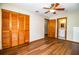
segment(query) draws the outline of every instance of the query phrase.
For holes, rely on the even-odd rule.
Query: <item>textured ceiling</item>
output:
[[[34,12],[39,11],[36,13],[38,13],[44,16],[49,17],[52,15],[55,15],[53,13],[49,13],[45,14],[44,12],[49,11],[45,9],[42,8],[45,7],[50,7],[52,3],[17,3],[12,5],[28,10]],[[60,3],[59,7],[61,7],[65,8],[65,11],[55,11],[58,13],[67,12],[65,13],[70,12],[74,12],[79,10],[79,3]]]

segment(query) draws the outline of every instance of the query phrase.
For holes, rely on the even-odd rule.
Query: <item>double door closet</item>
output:
[[[27,15],[23,15],[25,14],[18,13],[11,11],[2,9],[2,47],[3,49],[12,47],[24,44],[28,44],[29,42],[29,16]]]

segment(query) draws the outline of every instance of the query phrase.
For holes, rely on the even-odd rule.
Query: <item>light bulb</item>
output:
[[[55,12],[55,10],[50,10],[50,12]]]

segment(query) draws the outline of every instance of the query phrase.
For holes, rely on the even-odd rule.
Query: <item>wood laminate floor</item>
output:
[[[28,45],[19,46],[18,48],[18,46],[16,47],[11,48],[0,51],[0,54],[3,55],[78,55],[79,53],[79,44],[67,41],[65,41],[57,39],[50,38],[46,37],[46,38],[38,40],[33,42]]]

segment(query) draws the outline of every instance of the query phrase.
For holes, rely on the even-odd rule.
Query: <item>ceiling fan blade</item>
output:
[[[45,11],[45,14],[49,12],[51,11],[47,11],[46,13]]]
[[[55,10],[65,10],[65,8],[55,8]]]
[[[54,3],[53,5],[52,3],[50,8],[54,7]]]
[[[58,4],[60,3],[53,3],[53,5],[52,3],[50,8],[53,8],[51,7],[55,8],[60,5]]]
[[[54,3],[54,6],[55,8],[59,6],[59,3]]]
[[[43,7],[43,9],[49,9],[51,8]]]
[[[53,12],[53,14],[56,14],[56,12]]]

